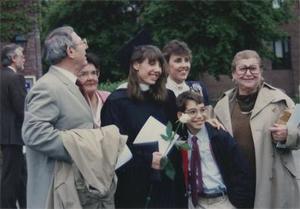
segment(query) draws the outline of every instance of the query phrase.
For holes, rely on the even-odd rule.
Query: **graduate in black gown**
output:
[[[185,196],[184,183],[181,165],[181,158],[180,153],[175,147],[168,155],[175,168],[176,174],[174,180],[169,179],[159,168],[159,161],[162,155],[149,147],[142,147],[134,145],[133,142],[141,128],[149,117],[152,116],[166,125],[169,120],[174,123],[176,119],[176,98],[172,91],[166,89],[165,85],[166,81],[165,66],[165,61],[160,50],[156,47],[151,45],[143,45],[135,48],[131,57],[127,88],[119,89],[115,91],[108,97],[102,109],[101,118],[102,126],[113,124],[119,127],[121,133],[129,136],[127,143],[134,157],[127,163],[117,170],[118,180],[118,184],[115,198],[116,208],[144,208],[148,199],[148,208],[187,208],[187,202]]]

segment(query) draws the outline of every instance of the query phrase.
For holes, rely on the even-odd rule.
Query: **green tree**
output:
[[[285,0],[285,5],[279,9],[272,9],[272,0],[260,1],[247,0],[239,1],[213,1],[205,0],[203,1],[158,1],[160,2],[153,1],[149,2],[141,16],[145,24],[155,29],[154,34],[155,39],[162,47],[169,39],[181,39],[188,43],[192,50],[193,54],[193,61],[192,74],[195,75],[201,72],[207,71],[214,75],[225,74],[230,72],[230,64],[233,57],[236,52],[243,49],[254,49],[264,56],[273,57],[266,43],[279,38],[285,35],[279,29],[279,24],[285,22],[291,17],[289,7],[289,2]]]
[[[137,15],[135,11],[129,8],[130,4],[129,1],[68,1],[63,0],[59,1],[49,1],[46,6],[47,8],[44,13],[45,15],[43,19],[43,38],[51,30],[59,26],[66,25],[72,26],[81,37],[87,38],[90,51],[97,54],[101,59],[101,78],[103,79],[118,80],[125,77],[125,73],[119,70],[118,60],[116,54],[120,48],[130,37],[136,31],[138,26],[136,23]]]
[[[0,1],[0,40],[4,42],[8,42],[11,41],[16,34],[25,34],[29,32],[33,29],[33,23],[37,20],[35,14],[37,14],[39,10],[39,6],[38,2],[34,1],[33,0],[31,4],[25,4],[24,1],[20,0],[4,0]]]
[[[273,57],[267,43],[280,38],[286,35],[279,30],[279,25],[291,18],[290,4],[293,0],[284,0],[280,9],[272,9],[272,0],[255,1],[251,0],[235,1],[213,1],[209,0],[195,1],[191,0],[181,1],[132,1],[128,0],[112,1],[92,1],[88,0],[74,1],[61,0],[57,1],[48,0],[47,9],[43,17],[43,34],[60,25],[72,25],[81,36],[88,38],[90,50],[96,52],[102,61],[103,77],[112,81],[126,77],[125,72],[120,69],[116,53],[124,43],[134,36],[141,27],[145,26],[151,30],[155,44],[161,47],[171,39],[179,39],[185,41],[192,48],[193,56],[192,77],[196,78],[199,73],[207,71],[214,75],[230,73],[230,65],[233,55],[239,50],[247,48],[257,50],[262,56]]]

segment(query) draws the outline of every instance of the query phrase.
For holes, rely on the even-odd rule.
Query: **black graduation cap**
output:
[[[142,45],[147,45],[152,44],[152,39],[150,30],[144,28],[138,32],[137,35],[124,44],[117,53],[117,56],[119,60],[121,69],[122,70],[128,73],[130,65],[130,59],[135,47]]]

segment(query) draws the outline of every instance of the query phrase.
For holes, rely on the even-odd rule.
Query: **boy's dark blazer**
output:
[[[213,156],[219,169],[224,182],[227,188],[227,194],[230,201],[235,207],[240,208],[253,208],[254,202],[254,195],[255,189],[250,187],[252,187],[251,180],[248,175],[249,171],[249,166],[247,162],[240,151],[237,143],[235,139],[227,132],[221,129],[219,130],[213,127],[208,123],[204,123],[207,129]],[[187,186],[188,176],[188,162],[187,151],[182,151],[183,162],[183,166],[185,177],[185,181]],[[186,127],[182,132],[183,138],[187,139],[187,132]]]

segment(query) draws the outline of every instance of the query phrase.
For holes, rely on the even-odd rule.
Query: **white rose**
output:
[[[184,124],[188,122],[188,120],[189,122],[191,118],[190,117],[188,114],[184,114],[184,112],[179,119],[180,122]]]

